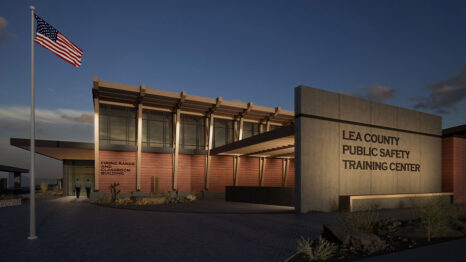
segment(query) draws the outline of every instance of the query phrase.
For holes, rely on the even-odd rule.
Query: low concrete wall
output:
[[[16,199],[10,199],[0,200],[0,209],[1,207],[14,206],[21,205],[22,202],[20,198]]]
[[[286,187],[252,187],[230,186],[226,186],[226,192],[225,197],[226,201],[244,202],[253,203],[273,205],[290,206],[294,206],[294,189]]]
[[[415,194],[393,195],[381,195],[353,196],[340,196],[340,211],[364,211],[366,210],[384,208],[384,209],[399,208],[409,208],[424,204],[430,201],[437,199],[442,199],[446,202],[451,203],[452,201],[453,193],[427,193],[425,194]]]

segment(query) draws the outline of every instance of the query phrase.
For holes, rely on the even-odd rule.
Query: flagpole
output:
[[[31,5],[30,7],[31,13],[31,112],[30,123],[31,127],[30,134],[31,138],[30,143],[30,233],[28,239],[31,240],[37,239],[35,223],[35,160],[35,106],[34,83],[34,15],[35,7]]]

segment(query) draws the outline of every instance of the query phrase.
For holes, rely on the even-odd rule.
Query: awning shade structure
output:
[[[59,160],[94,160],[94,143],[75,142],[63,141],[39,140],[35,140],[35,152],[39,154]],[[10,144],[12,145],[26,150],[30,150],[30,139],[10,138]]]
[[[254,136],[216,148],[211,150],[211,155],[226,155],[249,156],[259,157],[282,158],[294,158],[294,125],[283,127],[264,133]]]
[[[29,170],[27,169],[25,169],[14,167],[4,165],[0,165],[0,171],[5,172],[22,173],[29,173]]]
[[[255,105],[251,102],[245,103],[234,101],[228,101],[224,100],[220,97],[216,98],[211,98],[192,95],[188,94],[184,91],[180,93],[148,88],[143,85],[137,86],[122,84],[94,79],[94,84],[93,91],[94,97],[98,97],[101,103],[128,104],[136,106],[138,103],[142,103],[143,107],[168,111],[172,111],[176,108],[180,108],[182,113],[205,115],[211,112],[215,111],[215,117],[234,119],[235,117],[242,116],[245,120],[259,122],[264,122],[268,119],[271,124],[280,125],[288,125],[294,121],[294,111],[284,110],[279,107],[273,108]]]

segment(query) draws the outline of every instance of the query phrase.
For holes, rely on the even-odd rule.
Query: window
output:
[[[101,144],[130,145],[136,145],[136,109],[134,108],[117,106],[104,104],[100,104],[99,123],[99,135]]]
[[[149,110],[143,110],[142,123],[142,146],[151,147],[172,148],[172,138],[173,118],[173,114],[168,112],[164,112]]]
[[[243,122],[243,130],[242,139],[243,139],[259,134],[259,124],[257,123]]]
[[[215,120],[214,118],[214,147],[218,147],[227,144],[232,143],[234,134],[233,131],[233,121],[231,120],[220,119],[216,118]]]
[[[271,131],[276,129],[280,127],[281,126],[271,125],[270,124],[270,129],[269,127],[270,131]]]
[[[204,120],[205,118],[200,116],[196,116],[181,114],[180,129],[180,147],[184,149],[204,149],[205,145]]]

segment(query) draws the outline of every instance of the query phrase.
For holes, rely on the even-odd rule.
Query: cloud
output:
[[[8,23],[8,22],[4,17],[0,17],[0,29],[5,28],[7,27]]]
[[[93,116],[92,112],[75,110],[66,109],[62,109],[48,110],[44,109],[36,108],[36,112],[35,117],[37,123],[54,124],[84,124],[88,125],[93,123]],[[8,120],[8,122],[15,121],[30,121],[30,107],[17,107],[0,107],[0,120]]]
[[[9,37],[15,38],[16,36],[15,34],[10,32],[6,31],[6,28],[8,24],[7,18],[6,20],[4,17],[0,17],[0,44],[1,44],[6,41]]]
[[[78,122],[83,123],[92,123],[94,122],[94,118],[93,116],[89,114],[84,113],[77,117],[70,117],[66,115],[62,115],[62,117]]]
[[[466,67],[464,67],[462,71],[456,76],[450,79],[443,81],[435,82],[427,84],[425,87],[430,93],[427,97],[414,98],[419,101],[415,106],[416,109],[421,109],[432,110],[440,114],[448,113],[455,108],[454,106],[459,103],[466,98]]]
[[[389,87],[385,87],[380,85],[371,85],[373,86],[363,87],[358,87],[359,92],[338,91],[338,93],[364,98],[375,101],[380,101],[378,102],[385,100],[395,97],[397,91]]]

